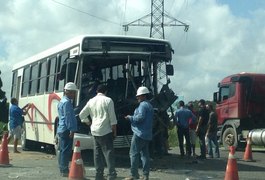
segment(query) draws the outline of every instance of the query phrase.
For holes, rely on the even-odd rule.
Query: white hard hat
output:
[[[136,96],[144,95],[145,94],[149,94],[150,93],[148,89],[146,87],[142,86],[143,87],[139,87],[137,91]]]
[[[73,91],[77,91],[77,89],[76,85],[72,82],[68,82],[65,86],[64,89],[66,90]]]

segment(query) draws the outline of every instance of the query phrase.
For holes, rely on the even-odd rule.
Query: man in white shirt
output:
[[[96,180],[100,180],[103,179],[104,171],[104,162],[102,161],[104,157],[106,161],[108,169],[108,179],[111,180],[115,179],[117,175],[115,168],[115,161],[113,144],[113,140],[116,136],[116,127],[117,121],[114,108],[114,104],[111,98],[106,96],[107,88],[105,85],[99,85],[97,88],[97,94],[94,98],[90,99],[80,113],[79,116],[82,122],[90,123],[89,119],[86,117],[90,116],[92,120],[91,128],[91,132],[94,138],[94,162],[96,170]]]

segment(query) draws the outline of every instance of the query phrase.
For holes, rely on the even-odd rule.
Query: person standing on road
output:
[[[188,105],[188,109],[193,113],[194,117],[189,119],[189,130],[190,140],[191,148],[191,152],[194,158],[195,156],[196,158],[195,146],[196,148],[196,140],[197,136],[195,131],[196,129],[197,124],[197,120],[196,111],[195,113],[194,108],[192,102],[189,102]]]
[[[58,107],[59,121],[57,131],[57,135],[59,138],[59,148],[60,152],[59,157],[59,166],[60,172],[62,177],[68,177],[69,171],[69,163],[71,156],[73,141],[74,134],[77,130],[77,120],[76,120],[74,111],[72,101],[75,97],[76,96],[77,88],[75,84],[71,82],[69,82],[65,85],[64,90],[64,95],[59,104],[58,103]]]
[[[23,115],[26,115],[31,106],[31,104],[30,103],[25,105],[21,110],[18,105],[18,101],[16,98],[12,98],[11,101],[11,105],[9,113],[10,118],[9,123],[9,129],[10,129],[8,138],[7,139],[8,143],[13,136],[14,138],[14,147],[13,152],[16,153],[20,153],[17,149],[18,141],[21,137],[22,128],[23,122],[24,120]]]
[[[212,157],[219,158],[220,158],[219,146],[217,140],[217,115],[213,108],[213,105],[211,104],[207,104],[206,107],[209,112],[209,120],[207,126],[206,136],[206,140],[208,145],[207,148],[208,148],[208,152],[209,158],[214,158]]]
[[[94,161],[96,169],[96,180],[103,180],[104,170],[104,163],[103,158],[105,157],[106,162],[108,169],[108,179],[111,180],[115,179],[117,175],[115,168],[115,161],[114,152],[113,141],[116,136],[116,127],[117,121],[114,108],[114,103],[112,99],[106,96],[107,91],[107,87],[104,85],[99,85],[97,88],[97,95],[93,98],[89,100],[84,108],[80,112],[79,116],[82,122],[87,123],[91,123],[87,117],[90,116],[92,120],[91,128],[91,132],[94,138]]]
[[[133,132],[133,136],[131,141],[130,154],[131,168],[130,172],[131,176],[124,179],[126,180],[130,180],[139,179],[138,169],[140,156],[141,156],[142,163],[143,167],[143,176],[141,179],[149,180],[150,163],[149,148],[149,143],[152,139],[152,129],[154,112],[153,107],[147,99],[147,95],[151,92],[145,87],[139,87],[136,94],[136,97],[139,104],[137,108],[135,110],[133,115],[129,115],[125,116],[125,119],[130,121],[131,123],[131,127]]]
[[[179,101],[179,107],[181,107],[177,111],[175,115],[175,123],[177,127],[177,131],[179,143],[179,147],[181,155],[181,156],[185,156],[183,143],[184,139],[184,135],[185,136],[186,142],[186,155],[190,156],[191,154],[191,149],[189,131],[189,120],[192,119],[192,121],[195,121],[195,117],[192,112],[188,109],[184,107],[184,101]]]
[[[208,120],[209,118],[209,114],[206,108],[205,104],[205,100],[203,99],[202,98],[199,102],[199,105],[200,109],[198,113],[198,123],[196,128],[196,132],[199,138],[200,147],[201,155],[197,157],[200,159],[206,159],[206,149],[205,138],[207,127]]]

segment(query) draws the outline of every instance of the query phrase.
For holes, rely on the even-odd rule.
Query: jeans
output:
[[[219,146],[217,141],[217,137],[216,133],[214,134],[208,134],[207,138],[206,139],[208,146],[207,145],[208,151],[208,153],[210,157],[220,158],[218,157],[220,157]]]
[[[186,143],[186,154],[190,156],[191,154],[191,148],[190,139],[189,132],[189,128],[186,128],[178,127],[177,134],[178,134],[179,146],[180,152],[182,157],[183,155],[184,157],[184,147],[183,145],[184,137],[185,135]]]
[[[135,178],[139,178],[138,167],[139,169],[139,163],[140,157],[142,162],[143,168],[143,175],[147,177],[149,176],[150,166],[149,147],[149,143],[150,141],[142,139],[134,134],[132,138],[130,150],[131,169],[131,176],[133,176]]]
[[[95,142],[94,149],[94,160],[96,171],[96,179],[100,179],[103,177],[104,171],[104,167],[105,163],[104,162],[104,158],[105,158],[108,169],[108,177],[109,179],[113,179],[117,176],[115,168],[115,161],[113,143],[113,135],[114,134],[110,133],[103,136],[94,136],[94,144]]]
[[[61,173],[69,173],[69,162],[71,157],[72,149],[73,139],[69,137],[70,131],[67,130],[62,133],[58,134],[59,138],[59,146],[60,150],[59,159],[59,168]]]

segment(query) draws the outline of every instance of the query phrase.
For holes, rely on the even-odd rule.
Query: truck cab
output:
[[[250,131],[256,129],[265,128],[265,74],[247,73],[239,73],[224,78],[218,85],[219,91],[214,93],[214,100],[216,103],[216,110],[218,117],[218,133],[219,141],[226,147],[231,145],[238,146],[244,145]]]

